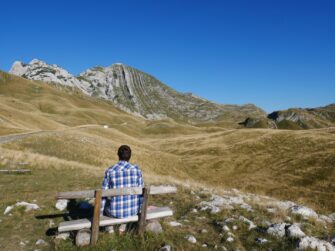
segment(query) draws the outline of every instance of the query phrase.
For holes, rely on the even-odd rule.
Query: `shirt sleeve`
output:
[[[103,179],[102,185],[102,189],[105,190],[109,189],[110,188],[110,184],[109,179],[110,181],[108,169],[105,173],[105,175]],[[102,198],[101,205],[100,214],[103,215],[104,209],[106,202],[106,198]]]

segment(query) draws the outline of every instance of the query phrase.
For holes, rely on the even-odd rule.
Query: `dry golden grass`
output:
[[[324,212],[330,212],[335,210],[335,130],[335,128],[303,131],[260,129],[236,129],[224,128],[219,124],[211,123],[196,125],[177,123],[171,120],[159,121],[147,121],[135,116],[124,113],[106,101],[98,100],[85,96],[78,91],[27,80],[0,72],[0,131],[2,135],[17,132],[43,130],[42,133],[5,144],[1,148],[23,154],[34,163],[34,158],[44,158],[45,164],[64,161],[71,166],[82,166],[88,169],[97,170],[98,175],[102,175],[104,169],[116,161],[116,150],[120,144],[130,144],[134,153],[132,161],[139,164],[149,179],[157,178],[171,180],[179,180],[193,184],[201,183],[206,186],[218,188],[238,188],[245,191],[269,195],[304,203]],[[108,125],[109,129],[104,129],[102,125]]]

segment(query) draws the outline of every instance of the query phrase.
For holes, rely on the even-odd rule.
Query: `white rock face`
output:
[[[185,235],[185,240],[186,238],[188,242],[189,241],[191,243],[195,244],[197,242],[196,238],[192,235],[187,235],[186,237]]]
[[[298,249],[300,250],[311,249],[315,249],[318,251],[335,251],[335,247],[328,242],[321,240],[318,239],[314,237],[305,237],[300,240]]]
[[[306,236],[304,232],[300,229],[299,225],[295,224],[294,224],[290,226],[286,229],[286,233],[288,237],[295,238],[301,238]]]
[[[276,237],[280,237],[280,238],[285,236],[285,230],[286,224],[284,223],[280,223],[276,224],[272,224],[267,230],[267,233],[271,235]]]
[[[302,216],[305,217],[312,217],[317,218],[318,216],[318,214],[313,210],[307,207],[298,205],[296,205],[289,208],[289,212],[293,214],[297,214]]]
[[[65,210],[67,207],[69,200],[64,199],[60,199],[59,201],[58,199],[55,205],[56,209],[60,210],[61,211]]]

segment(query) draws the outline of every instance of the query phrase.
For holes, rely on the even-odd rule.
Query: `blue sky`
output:
[[[90,67],[98,65],[106,66],[120,61],[149,73],[179,91],[194,93],[219,103],[234,104],[254,103],[269,112],[290,107],[315,107],[335,102],[335,1],[285,0],[212,1],[198,0],[106,1],[17,1],[2,1],[0,20],[1,27],[0,52],[0,69],[8,71],[14,60],[27,62],[34,58],[38,58],[52,64],[58,64],[72,73],[77,74]]]

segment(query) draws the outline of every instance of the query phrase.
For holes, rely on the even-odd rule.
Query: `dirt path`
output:
[[[31,136],[32,135],[40,134],[46,132],[44,131],[38,131],[36,132],[32,132],[20,134],[9,135],[5,136],[1,136],[0,139],[0,144],[2,144],[16,140]]]
[[[14,134],[10,135],[0,136],[0,144],[2,144],[17,140],[21,139],[34,135],[46,133],[54,133],[64,131],[73,130],[82,128],[95,127],[101,127],[101,125],[91,124],[86,124],[88,125],[83,125],[72,127],[67,128],[59,130],[53,130],[29,132],[29,133]]]

